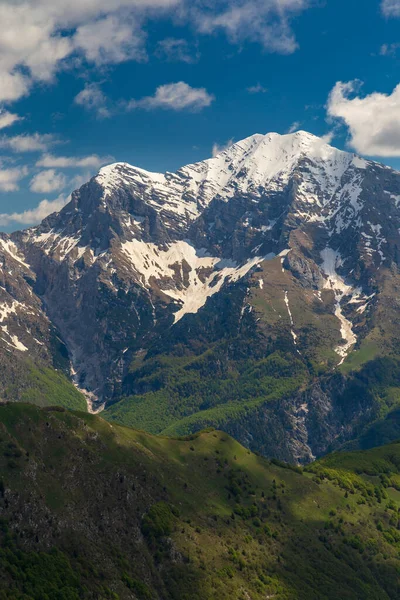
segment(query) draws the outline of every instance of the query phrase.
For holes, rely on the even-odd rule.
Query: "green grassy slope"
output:
[[[43,407],[56,405],[75,410],[87,411],[87,404],[85,398],[74,386],[62,372],[49,367],[35,365],[29,361],[21,364],[16,377],[4,382],[4,390],[1,395],[4,400],[10,401],[27,402]]]
[[[264,600],[268,598],[291,600],[390,600],[400,595],[400,537],[398,529],[400,495],[400,443],[362,454],[335,454],[303,471],[284,467],[252,454],[222,432],[209,431],[183,439],[158,437],[112,424],[88,414],[9,403],[0,409],[0,599],[46,599],[75,600],[87,598],[189,600]]]
[[[156,357],[147,361],[136,373],[138,383],[143,389],[154,387],[154,391],[124,399],[106,410],[102,416],[110,421],[149,431],[156,434],[163,432],[169,435],[181,435],[210,426],[220,427],[229,419],[239,419],[243,414],[261,404],[295,393],[307,380],[308,373],[301,361],[278,352],[261,359],[246,358],[240,361],[226,361],[223,350],[217,346],[198,356],[182,357]],[[221,367],[222,362],[228,363]]]

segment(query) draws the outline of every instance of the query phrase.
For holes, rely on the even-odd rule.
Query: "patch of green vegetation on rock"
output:
[[[347,374],[355,370],[360,369],[364,365],[370,361],[383,354],[378,344],[373,342],[363,341],[359,349],[352,351],[348,356],[344,362],[339,368],[342,373]]]

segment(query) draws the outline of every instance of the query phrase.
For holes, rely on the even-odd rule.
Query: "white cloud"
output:
[[[400,43],[393,43],[389,44],[383,44],[380,49],[380,55],[383,56],[396,56],[397,52],[398,51],[400,47]]]
[[[94,83],[90,83],[85,85],[84,89],[75,97],[75,103],[82,106],[86,109],[95,111],[99,118],[106,118],[110,116],[110,112],[107,106],[107,98],[100,88],[98,84]]]
[[[181,81],[181,82],[163,85],[157,88],[154,96],[145,97],[139,100],[132,100],[128,103],[127,108],[129,110],[140,108],[145,110],[162,109],[168,109],[178,111],[187,110],[194,111],[198,111],[211,105],[215,98],[213,95],[209,94],[205,88],[193,88],[186,83]]]
[[[198,51],[193,52],[188,43],[185,39],[167,38],[161,41],[157,44],[156,55],[160,58],[172,62],[183,62],[189,64],[199,61],[200,55]]]
[[[215,157],[222,152],[226,150],[232,146],[235,140],[231,139],[224,144],[220,145],[218,143],[214,143],[214,144],[212,148],[212,156]]]
[[[0,226],[9,226],[15,223],[22,225],[34,225],[40,222],[49,215],[62,209],[70,200],[70,196],[66,197],[67,196],[60,195],[57,199],[50,201],[46,199],[41,201],[35,208],[24,211],[20,213],[0,213]]]
[[[38,81],[51,81],[63,62],[75,54],[92,63],[99,64],[117,63],[129,59],[141,57],[144,36],[140,27],[142,22],[153,13],[158,16],[162,9],[171,9],[179,4],[182,0],[70,0],[66,2],[50,0],[0,0],[0,8],[2,32],[0,38],[0,101],[14,101],[27,94],[34,83]]]
[[[19,188],[19,184],[20,180],[24,178],[28,173],[27,167],[19,167],[2,169],[0,166],[0,190],[4,192],[8,192],[17,191]]]
[[[0,101],[5,102],[11,102],[19,99],[28,94],[31,84],[30,79],[17,72],[8,72],[0,68]],[[1,43],[0,45],[0,51],[1,49]]]
[[[248,93],[253,94],[265,93],[269,90],[268,89],[258,82],[256,85],[248,87],[247,90]]]
[[[78,189],[90,180],[93,175],[93,173],[89,171],[74,176],[69,182],[69,189],[74,190]]]
[[[284,54],[292,54],[298,47],[293,31],[290,26],[290,19],[310,6],[309,0],[217,0],[211,4],[194,3],[189,10],[192,19],[200,32],[206,34],[211,34],[220,30],[226,33],[231,42],[238,43],[245,41],[253,41],[259,43],[268,51]]]
[[[44,151],[57,142],[52,134],[40,134],[36,133],[31,135],[20,135],[12,137],[6,137],[0,138],[0,148],[7,148],[17,153]]]
[[[22,119],[20,117],[16,114],[0,109],[0,130],[11,126],[18,121]]]
[[[350,144],[357,152],[371,156],[392,157],[400,156],[400,84],[389,94],[375,92],[363,97],[356,95],[359,91],[362,84],[358,81],[353,81],[346,83],[338,82],[330,93],[327,106],[328,116],[333,119],[338,119],[348,127],[350,134]]]
[[[400,17],[400,0],[382,0],[381,7],[383,14],[387,17]]]
[[[296,121],[291,124],[292,125],[288,128],[287,133],[289,134],[293,133],[299,130],[301,126],[301,122],[297,121]]]
[[[98,66],[120,63],[127,60],[143,60],[146,56],[146,28],[149,20],[167,16],[173,19],[180,18],[183,24],[191,24],[197,33],[210,34],[220,31],[224,32],[232,43],[241,43],[246,40],[258,42],[268,51],[290,53],[298,47],[290,24],[291,18],[307,8],[313,0],[205,0],[67,0],[0,0],[1,27],[0,46],[0,102],[12,102],[28,94],[35,82],[51,82],[67,61],[77,58]],[[397,2],[384,0],[383,7],[385,14],[395,15]],[[175,45],[175,55],[180,55],[182,60],[187,60],[188,55],[183,48]]]
[[[66,183],[66,177],[61,173],[59,173],[53,169],[49,169],[38,173],[32,178],[30,185],[30,191],[37,193],[44,193],[46,194],[59,191],[65,187]]]
[[[319,137],[323,142],[327,144],[331,144],[336,135],[336,134],[335,130],[332,130],[323,135]]]
[[[83,51],[88,61],[92,62],[98,66],[106,64],[115,64],[124,62],[128,60],[136,60],[140,61],[145,60],[146,54],[144,49],[145,35],[138,24],[131,18],[127,19],[122,15],[112,15],[81,26],[78,28],[74,38],[75,45]]]
[[[97,169],[103,165],[114,162],[114,158],[110,156],[102,157],[95,154],[84,157],[74,157],[54,156],[50,154],[44,154],[36,164],[37,167],[48,168],[92,168]]]

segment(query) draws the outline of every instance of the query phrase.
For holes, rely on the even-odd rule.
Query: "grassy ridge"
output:
[[[12,404],[0,408],[0,507],[3,518],[1,529],[0,591],[0,598],[74,600],[83,598],[201,600],[225,599],[260,600],[271,597],[281,600],[393,599],[400,595],[400,537],[397,532],[400,501],[400,443],[365,453],[331,455],[305,471],[271,462],[249,452],[230,437],[218,431],[208,431],[182,439],[158,437],[112,424],[92,415]]]
[[[78,410],[87,411],[87,405],[84,397],[74,386],[62,372],[49,367],[39,367],[30,362],[24,364],[16,384],[9,382],[3,393],[3,399],[11,401],[16,401],[34,404],[41,407],[57,405],[73,410]]]

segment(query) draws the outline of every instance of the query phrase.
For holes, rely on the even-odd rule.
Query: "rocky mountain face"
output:
[[[270,455],[273,451],[271,432],[285,431],[275,452],[287,459],[303,462],[354,436],[363,423],[378,417],[380,409],[369,397],[342,410],[337,409],[339,389],[347,389],[347,372],[378,356],[396,354],[400,329],[398,305],[400,228],[400,172],[333,148],[307,132],[286,135],[255,135],[238,143],[213,158],[161,176],[120,162],[101,169],[99,174],[72,195],[72,200],[62,211],[45,219],[38,227],[0,239],[2,309],[0,313],[2,355],[8,352],[17,357],[25,353],[35,361],[54,362],[54,339],[66,346],[70,373],[77,387],[84,391],[92,409],[106,408],[105,416],[155,431],[189,431],[206,424],[222,424],[243,442]],[[224,382],[224,390],[214,388],[215,381]]]

